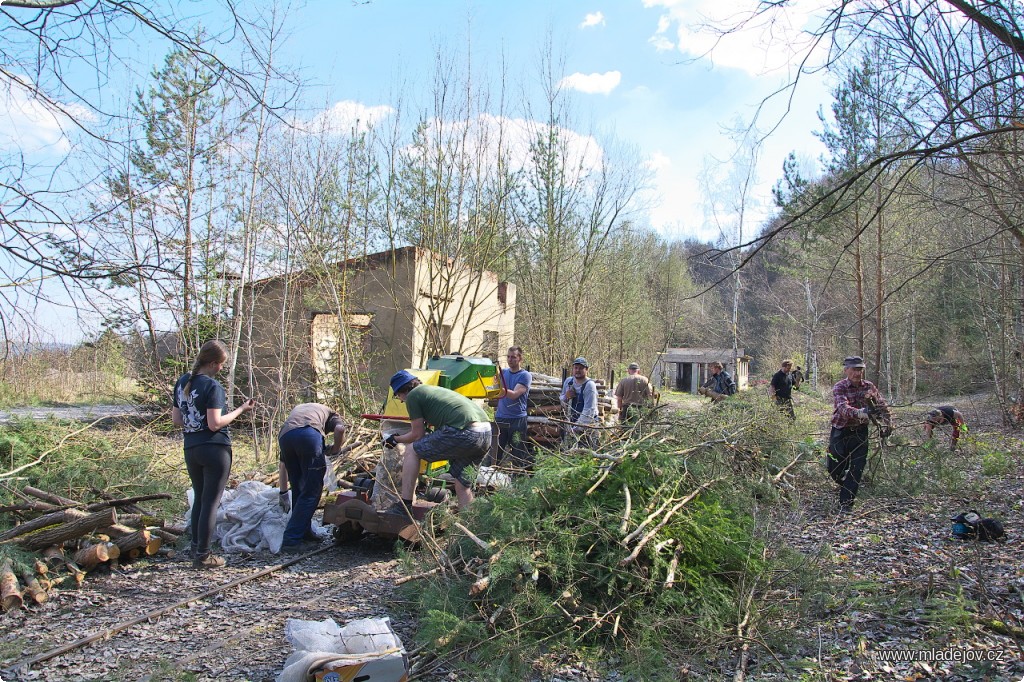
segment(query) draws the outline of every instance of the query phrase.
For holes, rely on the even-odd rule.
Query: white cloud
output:
[[[677,49],[674,43],[663,35],[655,35],[650,38],[649,41],[655,48],[659,52],[671,51]]]
[[[32,96],[32,84],[28,79],[16,77],[5,81],[0,91],[0,150],[15,151],[28,155],[43,153],[65,154],[71,149],[71,142],[64,131],[74,125],[67,117],[71,116],[83,122],[93,121],[94,117],[79,105],[62,105],[66,114],[58,112]]]
[[[697,182],[693,176],[681,168],[687,164],[676,164],[668,154],[660,150],[656,150],[645,160],[645,166],[653,173],[653,183],[645,198],[651,207],[649,211],[649,219],[652,226],[661,233],[671,237],[694,237],[700,239],[710,239],[714,236],[705,225],[700,211],[701,197]]]
[[[674,48],[694,58],[709,58],[716,66],[741,70],[756,76],[782,69],[793,69],[811,46],[810,35],[806,32],[819,24],[825,0],[790,0],[784,8],[757,16],[749,9],[737,10],[734,4],[717,0],[642,0],[645,8],[663,8],[656,31],[649,41],[659,52]],[[667,34],[675,26],[674,42]]]
[[[368,106],[362,103],[349,100],[344,100],[336,103],[328,109],[316,115],[309,122],[299,122],[298,127],[308,133],[321,131],[334,135],[344,135],[354,130],[363,131],[393,114],[395,109],[387,105]]]
[[[598,12],[586,14],[584,20],[578,27],[582,29],[600,25],[606,25],[605,18],[602,12],[598,11]]]
[[[621,80],[621,73],[617,71],[610,71],[602,74],[597,73],[583,74],[578,72],[564,78],[560,81],[559,86],[590,94],[608,94],[618,86]]]
[[[515,169],[527,169],[532,165],[531,146],[536,140],[550,138],[551,127],[546,124],[532,119],[503,117],[490,114],[480,114],[475,119],[454,121],[432,120],[425,134],[426,139],[442,144],[468,158],[478,160],[484,169],[498,169],[499,154],[505,157],[507,165]],[[600,167],[604,160],[604,150],[593,136],[582,134],[567,128],[559,127],[555,136],[559,141],[562,160],[569,173],[576,172],[584,175]]]

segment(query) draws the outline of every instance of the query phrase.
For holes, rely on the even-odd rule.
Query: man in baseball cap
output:
[[[473,501],[472,481],[465,472],[467,468],[479,465],[490,447],[492,427],[486,412],[469,398],[447,388],[423,384],[408,370],[401,370],[391,377],[390,384],[396,398],[406,404],[412,429],[404,434],[392,434],[384,440],[385,447],[393,448],[400,444],[406,445],[404,452],[401,485],[401,501],[385,512],[412,516],[412,508],[421,460],[428,462],[449,461],[449,472],[455,480],[454,486],[459,507],[464,508]],[[428,423],[435,429],[429,433],[425,430]]]
[[[833,480],[840,486],[839,499],[841,512],[851,512],[866,464],[869,446],[869,426],[872,416],[883,420],[882,433],[883,439],[891,429],[891,415],[887,404],[874,384],[864,379],[865,363],[861,356],[847,356],[843,362],[845,378],[834,385],[833,392],[834,405],[828,451],[828,471]]]
[[[639,364],[634,362],[629,365],[627,369],[628,375],[622,379],[616,387],[614,392],[619,412],[619,422],[624,425],[635,425],[641,416],[642,409],[649,404],[653,394],[648,378],[639,373]]]
[[[581,426],[571,427],[568,435],[572,437],[573,444],[593,448],[597,446],[597,432],[587,425],[596,425],[598,421],[597,398],[597,391],[595,382],[588,378],[589,362],[582,356],[576,358],[573,362],[572,374],[565,380],[560,397],[561,404],[568,412],[568,421]]]

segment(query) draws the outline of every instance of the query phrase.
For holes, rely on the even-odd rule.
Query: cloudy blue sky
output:
[[[751,120],[766,97],[791,81],[800,52],[800,32],[822,0],[791,0],[770,27],[744,30],[720,39],[700,27],[711,20],[736,22],[757,0],[441,0],[307,0],[284,8],[287,37],[276,63],[298,71],[311,85],[302,96],[303,116],[386,121],[398,106],[427,116],[436,54],[471,61],[473,76],[497,93],[503,72],[508,104],[504,115],[521,120],[530,114],[523,101],[540,102],[539,58],[550,46],[565,68],[557,77],[574,99],[575,132],[603,141],[610,136],[634,149],[651,176],[644,212],[634,217],[670,238],[719,239],[719,227],[709,217],[701,180],[707,167],[721,177],[734,146],[725,129]],[[776,128],[761,147],[756,190],[746,209],[751,218],[743,229],[748,239],[771,212],[770,189],[780,176],[784,157],[794,150],[809,173],[824,149],[812,133],[819,128],[818,107],[829,108],[828,82],[804,77],[794,97],[777,97],[761,108],[760,129]],[[71,147],[59,122],[13,88],[0,91],[0,152],[23,154],[29,163],[58,164]],[[94,74],[80,73],[83,85],[92,82],[106,108],[122,111],[166,54],[168,44],[142,36],[125,39],[131,69],[110,73],[102,83]],[[214,34],[231,26],[213,4],[197,1],[171,5],[182,15],[195,16]],[[271,0],[252,0],[239,6],[245,14],[271,11]],[[72,105],[71,115],[89,116]]]
[[[513,90],[537,96],[539,57],[549,40],[565,63],[563,86],[572,90],[581,133],[599,132],[634,146],[653,173],[649,218],[651,226],[668,236],[717,238],[717,231],[706,218],[700,180],[704,168],[730,156],[734,147],[725,130],[740,121],[749,122],[764,98],[790,81],[798,52],[791,49],[816,2],[791,2],[790,24],[773,23],[771,45],[766,31],[756,27],[719,40],[700,27],[711,19],[735,22],[739,8],[756,4],[751,0],[728,2],[708,0],[520,0],[512,3],[493,0],[376,0],[363,4],[322,0],[290,10],[291,35],[284,55],[317,85],[308,101],[328,103],[338,112],[366,117],[380,116],[395,104],[396,91],[411,100],[426,94],[436,51],[471,56],[474,70],[496,79],[503,59]],[[828,85],[820,79],[804,78],[783,124],[763,143],[757,174],[759,180],[754,215],[761,219],[770,209],[770,188],[780,176],[783,159],[791,150],[810,165],[824,150],[811,131],[819,129],[818,107],[828,107]],[[775,126],[788,103],[786,97],[777,97],[762,111],[759,125],[764,131]],[[729,14],[721,14],[720,5],[729,5]]]
[[[428,103],[435,54],[471,60],[474,78],[484,79],[495,93],[504,67],[509,116],[529,115],[517,102],[540,99],[539,61],[549,42],[564,64],[561,85],[572,92],[578,132],[604,141],[608,135],[634,148],[652,176],[650,192],[644,197],[649,225],[670,237],[718,238],[700,186],[706,167],[725,174],[718,161],[728,159],[735,148],[725,129],[751,121],[764,99],[790,82],[800,53],[800,33],[821,0],[792,0],[767,28],[755,27],[718,39],[702,25],[736,22],[757,0],[516,0],[307,0],[283,8],[287,37],[276,63],[296,69],[313,85],[302,96],[307,118],[326,112],[343,123],[356,116],[364,121],[385,119],[399,105],[416,110]],[[829,84],[820,78],[803,77],[792,101],[787,90],[760,109],[759,129],[774,131],[761,146],[757,190],[748,211],[762,221],[771,210],[770,189],[779,177],[785,155],[794,150],[809,172],[824,150],[812,132],[819,129],[818,107],[828,108]],[[58,122],[12,92],[0,92],[0,147],[56,158],[67,148]],[[166,43],[139,39],[134,46],[135,74],[107,82],[101,99],[128,101],[166,54]],[[215,5],[191,1],[178,6],[178,14],[195,16],[213,33],[227,31],[230,25]],[[242,13],[270,12],[271,0],[253,0],[240,6]]]

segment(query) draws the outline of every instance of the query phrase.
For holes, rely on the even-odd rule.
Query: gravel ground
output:
[[[0,680],[274,680],[292,648],[283,635],[286,619],[322,620],[329,617],[341,624],[356,618],[391,616],[394,629],[408,646],[412,641],[412,627],[388,609],[398,571],[392,544],[365,540],[354,545],[332,546],[295,564],[133,626],[108,638],[21,670],[11,670],[32,657],[278,564],[285,559],[268,553],[251,556],[227,555],[229,565],[216,571],[195,571],[187,558],[161,559],[125,565],[107,575],[90,575],[81,589],[58,589],[53,599],[38,608],[6,614],[0,644]]]

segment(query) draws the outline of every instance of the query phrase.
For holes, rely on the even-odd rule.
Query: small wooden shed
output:
[[[732,348],[667,348],[659,356],[652,371],[651,381],[658,386],[665,386],[673,390],[696,394],[697,390],[710,376],[709,366],[713,361],[721,362],[734,379],[739,390],[745,390],[748,386],[749,363],[752,357],[745,355],[743,348],[737,349],[735,356]]]

